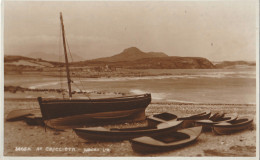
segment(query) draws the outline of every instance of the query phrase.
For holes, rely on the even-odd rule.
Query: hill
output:
[[[139,49],[135,47],[131,47],[124,50],[120,53],[113,56],[109,57],[94,59],[93,61],[111,62],[126,61],[134,61],[138,59],[148,58],[157,57],[167,57],[169,56],[164,53],[160,52],[144,52]]]
[[[210,62],[210,61],[205,58],[197,57],[182,57],[173,56],[169,57],[158,57],[142,59],[138,60],[133,64],[129,65],[129,68],[140,68],[150,69],[148,68],[157,69],[212,69],[216,67]]]
[[[101,58],[90,60],[74,63],[72,64],[75,66],[87,66],[85,65],[95,66],[99,65],[100,66],[109,66],[115,68],[120,68],[141,69],[196,69],[194,68],[201,69],[211,69],[216,67],[210,62],[210,61],[205,58],[197,57],[184,57],[168,56],[167,54],[160,52],[144,52],[139,49],[135,47],[131,47],[124,50],[120,53],[110,57]]]
[[[21,56],[4,56],[4,64],[6,65],[19,66],[23,66],[40,67],[53,67],[60,64],[61,63],[48,61],[45,60],[32,58]]]
[[[125,61],[109,62],[99,61],[93,60],[75,63],[72,65],[79,66],[83,66],[87,65],[92,66],[108,66],[112,68],[118,68],[139,69],[212,69],[216,67],[210,62],[210,61],[205,58],[197,57],[184,57],[169,56],[165,57],[158,57],[144,58],[138,59],[134,61]]]
[[[56,61],[58,62],[61,58],[63,63],[64,61],[64,56],[63,51],[61,56],[58,55],[60,54],[50,53],[34,52],[33,52],[28,54],[25,56],[37,59],[43,59],[49,61]],[[80,60],[84,59],[76,54],[73,54],[72,56],[74,62],[78,61],[82,61]],[[69,56],[67,57],[70,59],[72,58]]]
[[[113,68],[119,68],[138,69],[211,69],[216,67],[208,60],[204,58],[196,57],[172,57],[168,56],[170,57],[159,57],[145,58],[139,59],[135,61],[130,61],[106,62],[88,61],[83,63],[87,63],[90,65],[98,65],[96,64],[103,65],[107,65]]]

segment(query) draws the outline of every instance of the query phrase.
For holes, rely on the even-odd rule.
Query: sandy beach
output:
[[[256,157],[256,104],[187,104],[163,102],[157,101],[159,102],[153,102],[146,108],[146,116],[163,112],[171,112],[179,116],[184,116],[202,112],[206,110],[210,110],[213,113],[219,112],[232,113],[236,112],[239,116],[249,116],[254,117],[253,125],[249,129],[229,135],[217,135],[212,132],[202,132],[196,142],[183,148],[176,149],[171,151],[159,153],[145,154],[135,153],[132,149],[129,141],[109,142],[88,142],[80,138],[71,130],[59,131],[47,128],[46,129],[42,126],[33,126],[27,125],[24,121],[4,122],[4,156],[75,156],[79,157],[83,156],[90,157],[103,157],[132,156],[136,157],[155,156],[165,156],[198,157],[203,156],[240,157]],[[6,98],[4,104],[4,113],[6,117],[9,112],[15,109],[39,108],[38,102],[34,99],[18,99]],[[146,125],[146,120],[141,122],[118,124],[114,125],[114,127],[121,126],[139,126]]]

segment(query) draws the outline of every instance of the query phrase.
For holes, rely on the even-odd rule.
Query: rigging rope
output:
[[[59,44],[59,54],[60,70],[60,83],[61,91],[64,99],[64,91],[62,83],[62,75],[63,77],[62,72],[63,74],[62,69],[63,67],[61,59],[62,57],[60,56],[64,54],[61,54],[62,47],[60,46],[62,46],[61,43],[61,39],[62,35],[61,37],[62,31],[62,24],[60,24],[60,29]],[[64,32],[65,42],[67,45],[70,55],[72,61],[73,63],[73,59],[69,46],[68,41],[65,35],[65,34]],[[91,100],[91,98],[90,98],[88,93],[84,92],[82,92],[82,89],[81,89],[74,83],[77,88],[85,95]],[[84,90],[85,91],[87,90],[85,90],[80,78],[80,73],[79,75],[79,81],[81,84]]]
[[[74,84],[75,84],[75,85],[77,88],[78,89],[85,95],[90,99],[89,94],[85,92],[86,90],[84,87],[83,82],[82,84],[80,73],[78,76],[79,78],[79,82],[80,82],[82,89],[83,87],[84,93],[80,87],[79,88],[77,84],[76,86],[76,83],[72,83]],[[68,42],[67,37],[66,39],[66,35],[65,38],[68,49],[72,62],[73,62],[73,58],[71,52]]]

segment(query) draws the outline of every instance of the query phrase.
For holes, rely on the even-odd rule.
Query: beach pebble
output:
[[[56,135],[60,135],[60,132],[55,132],[52,134]]]

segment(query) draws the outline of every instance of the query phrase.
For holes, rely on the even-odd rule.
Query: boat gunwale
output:
[[[133,100],[140,99],[151,99],[151,94],[143,94],[141,95],[137,95],[125,96],[119,97],[103,98],[86,99],[57,99],[59,98],[55,99],[47,98],[38,97],[38,101],[42,102],[40,103],[58,102],[58,103],[60,102],[64,103],[65,102],[71,102],[75,103],[76,102],[99,102],[103,101],[104,102],[109,102],[105,100],[113,101],[114,100],[118,102],[118,101],[123,100],[128,100],[135,99]],[[42,100],[39,100],[40,99]]]
[[[167,130],[179,127],[182,123],[184,121],[178,121],[180,122],[175,124],[177,125],[175,125],[170,126],[169,124],[169,127],[161,128],[154,128],[152,127],[147,129],[139,130],[134,130],[136,128],[133,128],[133,130],[124,130],[125,129],[119,130],[121,129],[115,130],[107,129],[105,128],[107,130],[92,130],[85,128],[75,128],[73,129],[75,132],[78,131],[82,133],[94,134],[96,133],[99,134],[107,134],[105,133],[114,134],[125,134],[138,133],[142,133],[140,132],[144,133],[155,132],[166,130]],[[96,128],[98,129],[98,127],[93,127]],[[136,127],[139,128],[141,127]],[[102,128],[104,128],[103,126]]]
[[[207,111],[194,115],[182,117],[177,118],[177,120],[197,120],[195,119],[210,117],[211,113],[211,111]]]
[[[56,101],[52,102],[41,102],[41,104],[55,104],[64,103],[69,104],[71,103],[76,104],[80,104],[80,103],[84,104],[89,103],[89,104],[93,103],[97,104],[98,103],[102,104],[103,103],[124,103],[136,101],[144,101],[146,102],[151,101],[151,98],[144,97],[146,98],[133,99],[135,98],[131,99],[122,100],[112,101],[94,101],[90,100],[78,101],[60,101],[60,102],[58,101],[54,102]]]

